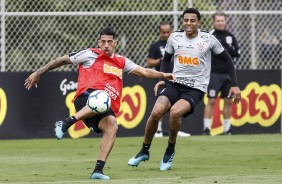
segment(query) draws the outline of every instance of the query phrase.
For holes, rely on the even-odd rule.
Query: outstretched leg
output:
[[[104,118],[99,122],[99,129],[103,131],[103,135],[102,139],[100,143],[100,150],[98,158],[96,164],[95,168],[91,176],[92,179],[100,179],[105,180],[110,179],[108,176],[104,175],[103,170],[104,167],[107,159],[113,147],[115,141],[118,128],[116,121],[116,118],[113,116],[108,116]]]
[[[57,121],[55,124],[55,134],[58,140],[62,139],[62,138],[64,134],[68,129],[70,127],[76,122],[80,120],[86,119],[87,118],[92,117],[96,115],[89,107],[85,106],[74,115],[65,119],[66,120]]]

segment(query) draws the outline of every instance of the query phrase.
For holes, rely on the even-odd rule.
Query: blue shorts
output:
[[[162,96],[166,96],[169,100],[171,104],[171,106],[176,103],[179,99],[183,99],[190,103],[191,109],[188,113],[184,114],[183,117],[186,117],[194,112],[194,109],[197,104],[203,99],[205,93],[203,91],[193,88],[181,84],[175,83],[173,83],[168,81],[167,83],[166,81],[166,87],[160,92],[159,96],[164,95]]]

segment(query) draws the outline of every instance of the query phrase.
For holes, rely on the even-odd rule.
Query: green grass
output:
[[[150,152],[151,156],[149,162],[142,162],[136,169],[127,165],[128,160],[140,150],[143,138],[142,137],[128,138],[117,138],[115,145],[105,167],[104,172],[112,178],[106,183],[118,183],[122,184],[131,183],[143,184],[192,183],[251,183],[282,183],[282,134],[275,134],[271,135],[244,135],[222,136],[194,136],[186,138],[178,138],[176,149],[176,154],[171,171],[159,171],[159,163],[164,153],[167,143],[167,137],[163,138],[154,139]],[[103,183],[106,181],[95,181],[88,179],[94,167],[98,153],[100,138],[84,138],[82,139],[64,139],[59,141],[55,139],[13,140],[0,140],[0,183],[27,183],[52,184]]]

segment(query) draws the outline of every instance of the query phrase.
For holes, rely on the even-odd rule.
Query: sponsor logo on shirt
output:
[[[111,66],[107,64],[104,64],[103,71],[104,69],[104,73],[107,73],[112,74],[120,78],[121,80],[122,78],[122,69],[116,68],[118,67]]]
[[[176,81],[174,82],[185,85],[189,87],[195,87],[196,80],[194,79],[190,79],[186,77],[176,77]]]
[[[199,67],[200,63],[199,60],[200,59],[196,57],[184,56],[179,55],[177,58],[178,58],[179,65],[180,64],[192,66]]]
[[[120,95],[117,89],[109,84],[107,82],[105,89],[106,92],[110,95],[113,100],[116,100],[119,95],[120,97]]]

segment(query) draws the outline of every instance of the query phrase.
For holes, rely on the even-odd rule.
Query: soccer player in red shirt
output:
[[[60,66],[70,64],[77,64],[79,67],[78,86],[74,100],[74,104],[77,112],[76,114],[63,120],[59,121],[55,123],[55,133],[58,139],[61,139],[69,127],[79,120],[83,120],[86,126],[97,133],[103,132],[103,136],[100,145],[100,151],[95,168],[90,178],[106,180],[111,178],[103,173],[104,166],[110,152],[114,144],[118,128],[116,120],[116,113],[118,112],[120,105],[120,99],[122,95],[122,73],[134,74],[141,77],[154,79],[159,78],[174,80],[174,75],[170,73],[165,73],[142,67],[134,63],[129,59],[123,56],[117,55],[114,51],[117,45],[116,32],[111,28],[106,28],[101,31],[98,41],[99,48],[90,48],[59,57],[51,61],[41,68],[31,74],[25,81],[24,85],[28,90],[35,86],[36,88],[41,76],[41,75]],[[110,110],[102,114],[95,114],[86,104],[89,93],[96,90],[104,90],[109,92],[112,101]]]

